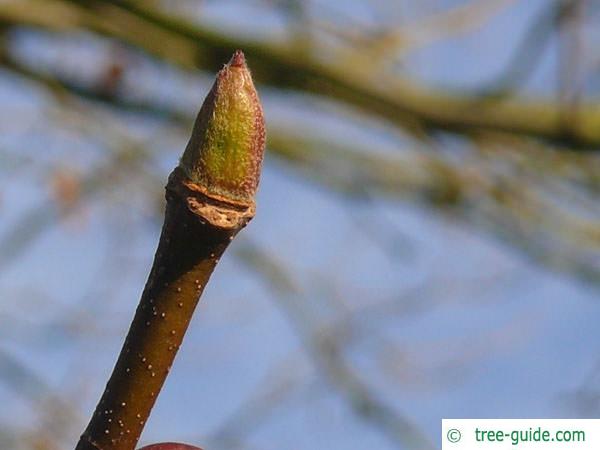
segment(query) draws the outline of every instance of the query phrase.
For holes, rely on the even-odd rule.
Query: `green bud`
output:
[[[246,203],[253,203],[259,180],[265,144],[265,129],[263,111],[242,51],[237,50],[231,59],[217,75],[215,83],[205,100],[196,119],[190,140],[180,161],[180,165],[191,182],[196,183],[205,190],[208,195],[227,201]]]

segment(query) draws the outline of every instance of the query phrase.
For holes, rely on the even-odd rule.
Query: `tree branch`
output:
[[[450,92],[426,87],[388,72],[380,72],[375,83],[368,67],[348,67],[333,60],[324,62],[305,54],[294,54],[274,45],[241,38],[234,38],[210,29],[205,26],[172,16],[150,6],[119,0],[48,0],[42,3],[30,0],[31,7],[15,21],[14,6],[10,4],[0,9],[0,21],[14,25],[24,24],[60,30],[78,28],[94,31],[118,39],[159,58],[185,68],[199,67],[214,70],[227,55],[241,46],[252,59],[254,79],[271,86],[299,90],[335,99],[405,129],[431,129],[463,134],[484,130],[501,131],[569,144],[583,150],[589,150],[600,145],[600,108],[595,104],[580,104],[576,121],[570,121],[567,129],[564,125],[564,113],[562,106],[553,101],[522,97],[508,100],[490,99],[466,92]],[[46,19],[44,9],[55,8],[72,5],[64,25]],[[181,50],[174,53],[169,44]]]

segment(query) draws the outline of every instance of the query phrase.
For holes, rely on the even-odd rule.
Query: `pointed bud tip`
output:
[[[236,50],[228,63],[228,66],[233,67],[245,67],[246,65],[245,57],[243,52],[240,49]]]

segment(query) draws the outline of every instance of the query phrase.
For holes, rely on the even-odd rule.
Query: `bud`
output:
[[[262,108],[243,54],[239,49],[219,73],[213,86],[204,102],[196,119],[190,140],[180,161],[180,165],[191,182],[198,184],[209,195],[223,200],[249,204],[253,203],[259,180],[265,144],[265,129]]]

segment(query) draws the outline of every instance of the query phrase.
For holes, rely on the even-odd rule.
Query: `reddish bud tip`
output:
[[[240,50],[238,48],[238,51],[237,49],[228,63],[229,67],[243,67],[246,65],[244,53]]]
[[[181,443],[165,442],[167,443],[162,443],[152,444],[139,449],[137,450],[202,450],[201,448]]]

